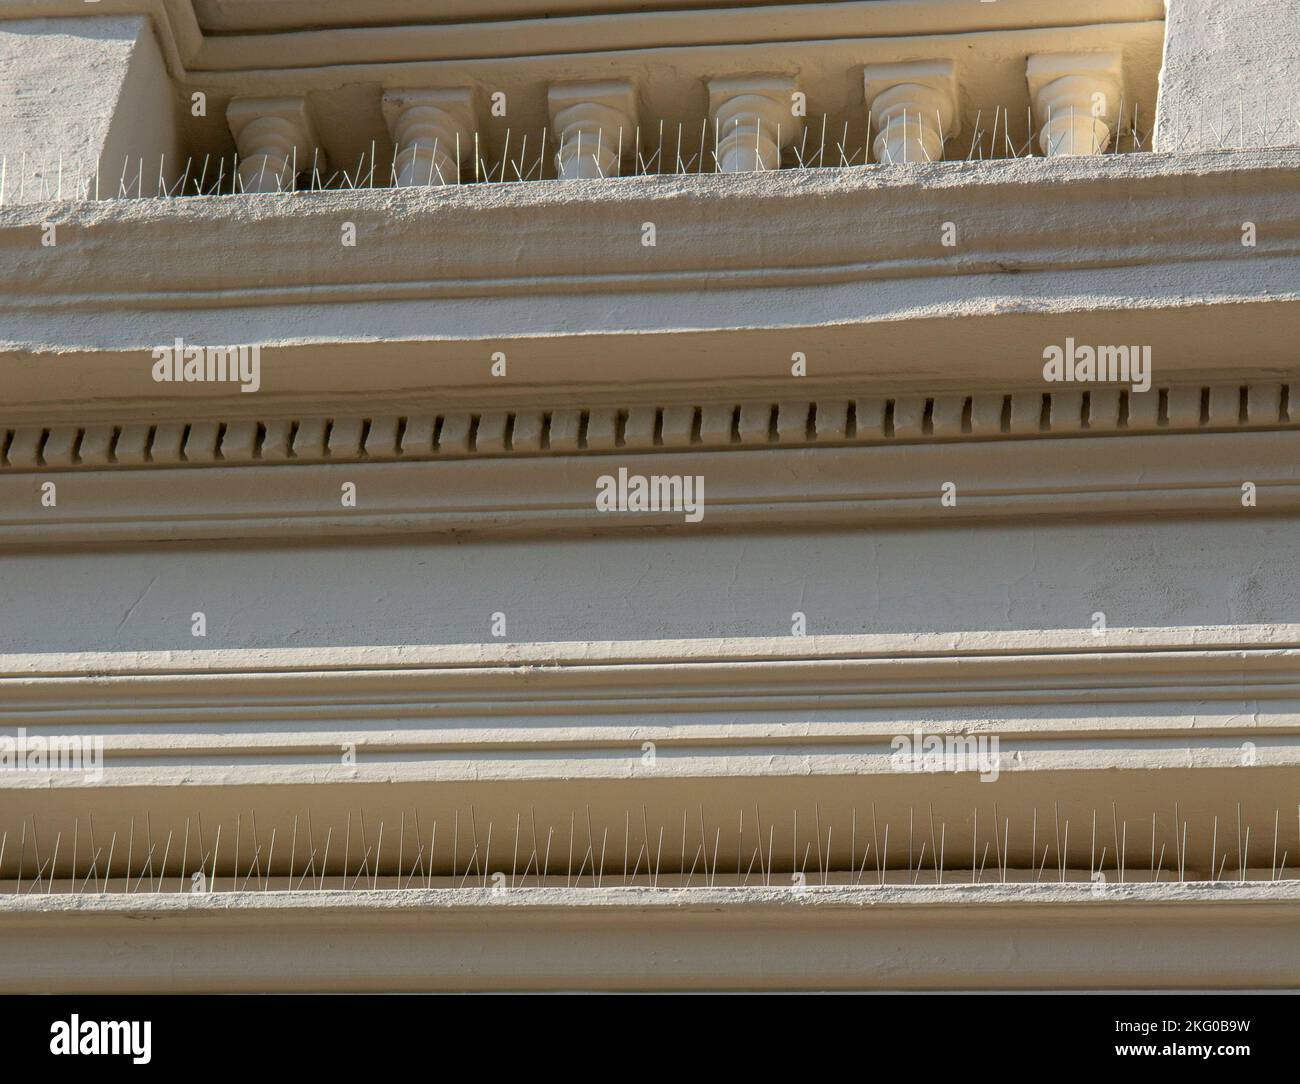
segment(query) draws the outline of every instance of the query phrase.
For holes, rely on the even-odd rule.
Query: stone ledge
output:
[[[314,990],[759,989],[1057,989],[1292,988],[1300,981],[1300,887],[1295,881],[1264,885],[1125,887],[1099,899],[1085,886],[966,886],[807,891],[697,889],[655,893],[612,889],[540,890],[537,895],[470,890],[439,896],[423,892],[219,894],[211,896],[0,897],[0,987],[9,992]]]
[[[101,412],[121,404],[166,409],[302,410],[309,403],[392,404],[419,389],[502,397],[516,380],[558,402],[637,389],[637,399],[728,388],[740,397],[789,387],[791,357],[803,352],[818,395],[846,382],[891,392],[1001,389],[1041,385],[1044,346],[1064,342],[1149,344],[1161,381],[1274,379],[1297,370],[1292,343],[1300,340],[1300,220],[1294,195],[1300,150],[1189,155],[1145,155],[682,177],[69,204],[50,212],[61,233],[56,250],[38,244],[46,212],[22,206],[0,210],[0,259],[9,280],[0,366],[12,401],[24,411]],[[151,379],[151,349],[180,335],[192,343],[224,344],[238,336],[263,347],[261,391],[242,396],[229,385],[163,385]],[[371,239],[339,260],[339,222],[347,219]],[[1240,246],[1244,203],[1262,224],[1256,249]],[[963,224],[958,250],[939,244],[944,221]],[[507,383],[489,374],[497,350],[509,355]],[[640,246],[640,223],[658,223],[658,247]],[[772,223],[776,232],[751,229],[756,217]],[[219,266],[195,254],[226,252]],[[1201,212],[1187,221],[1190,197]]]

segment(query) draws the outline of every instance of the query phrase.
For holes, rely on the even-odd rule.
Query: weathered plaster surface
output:
[[[431,392],[507,395],[518,379],[583,397],[625,389],[739,386],[781,382],[793,351],[808,355],[810,382],[858,380],[927,386],[1041,386],[1042,346],[1063,341],[1152,343],[1160,378],[1294,371],[1300,330],[1300,225],[1294,197],[1300,151],[1137,155],[679,177],[66,205],[50,212],[62,239],[54,251],[39,244],[44,211],[0,209],[0,263],[12,285],[0,327],[0,373],[25,409],[117,402],[138,408],[218,399],[243,412],[316,400],[412,401]],[[262,389],[254,396],[202,385],[159,385],[150,379],[150,349],[181,334],[190,342],[228,342],[237,328],[240,340],[264,344]],[[505,383],[489,376],[489,357],[498,348],[510,356],[514,377]],[[1257,247],[1242,247],[1243,204],[1260,226]],[[944,221],[958,224],[958,248],[939,244]],[[358,224],[357,248],[339,246],[345,221]],[[645,221],[658,225],[654,248],[640,244]]]
[[[0,155],[6,159],[5,203],[47,203],[59,193],[70,197],[90,177],[89,195],[93,197],[96,163],[101,176],[101,195],[116,194],[124,174],[134,178],[144,161],[145,191],[155,191],[162,156],[168,156],[167,174],[178,168],[179,154],[173,111],[173,92],[149,20],[140,16],[0,21]]]
[[[537,540],[258,547],[245,545],[138,547],[119,552],[7,553],[0,560],[0,598],[10,619],[0,631],[0,649],[8,652],[470,642],[488,641],[491,613],[504,611],[512,641],[644,639],[789,633],[792,611],[807,612],[810,631],[825,633],[1090,627],[1093,612],[1104,611],[1111,627],[1285,622],[1300,613],[1295,532],[1286,521],[1228,519],[1023,527],[969,526],[961,530],[891,530],[650,538],[610,538],[598,542]],[[207,613],[208,637],[199,643],[190,635],[190,615],[198,609]]]
[[[1296,104],[1300,81],[1300,7],[1291,0],[1259,0],[1225,3],[1215,0],[1166,0],[1166,36],[1160,86],[1156,135],[1157,150],[1194,151],[1221,147],[1300,146],[1300,121]]]

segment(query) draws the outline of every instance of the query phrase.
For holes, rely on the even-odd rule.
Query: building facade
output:
[[[0,989],[7,991],[666,989],[1278,989],[1300,985],[1300,384],[1300,8],[1288,0],[742,2],[545,0],[0,0]]]

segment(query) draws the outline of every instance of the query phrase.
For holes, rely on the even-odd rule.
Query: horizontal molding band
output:
[[[767,449],[761,456],[721,451],[432,461],[308,464],[265,470],[212,466],[204,469],[80,470],[56,474],[0,472],[0,546],[232,539],[288,539],[440,533],[519,535],[769,528],[796,529],[871,524],[953,524],[976,521],[1093,517],[1292,514],[1300,509],[1300,431],[1282,430],[1016,441]],[[685,511],[598,511],[598,478],[616,478],[620,469],[635,477],[703,477],[703,519],[688,523]],[[46,508],[41,487],[54,480],[58,504]],[[343,484],[356,486],[356,507],[342,506]],[[1243,506],[1243,484],[1255,485],[1255,506]],[[955,486],[955,504],[941,502],[946,483]]]
[[[308,26],[344,28],[421,24],[497,25],[508,19],[527,27],[562,22],[565,17],[612,22],[631,13],[664,21],[707,13],[712,19],[763,25],[763,20],[800,18],[820,30],[826,23],[873,36],[916,34],[919,30],[949,33],[1049,25],[1087,25],[1164,17],[1161,0],[1094,0],[1062,10],[1049,11],[1032,0],[1001,0],[996,11],[987,7],[972,9],[962,0],[935,3],[922,0],[879,0],[866,12],[860,3],[781,2],[777,0],[569,0],[558,4],[551,0],[443,0],[433,12],[420,0],[373,0],[361,9],[346,0],[278,0],[273,6],[254,0],[193,0],[195,16],[206,33],[271,35]]]
[[[94,16],[137,14],[152,18],[173,76],[184,79],[222,70],[282,67],[292,41],[303,51],[338,55],[336,41],[369,40],[369,61],[378,62],[409,55],[413,41],[428,60],[478,55],[496,56],[513,40],[528,41],[532,52],[570,51],[575,40],[586,41],[590,50],[644,48],[649,43],[691,46],[717,42],[718,9],[722,7],[731,41],[818,40],[837,37],[890,37],[928,33],[943,34],[1163,20],[1160,0],[1092,0],[1077,11],[1050,11],[1032,0],[1001,0],[998,4],[973,8],[963,0],[942,3],[890,0],[866,11],[857,3],[740,4],[733,0],[707,4],[666,3],[647,13],[644,5],[601,5],[605,10],[555,15],[555,9],[526,2],[497,6],[464,2],[434,13],[420,3],[371,1],[360,11],[355,5],[334,3],[214,5],[203,0],[97,0]],[[83,0],[2,0],[0,20],[88,15]]]
[[[573,786],[603,782],[622,787],[625,800],[635,806],[638,789],[738,780],[771,785],[767,800],[777,798],[781,779],[850,779],[874,786],[881,780],[913,788],[917,797],[941,785],[949,796],[961,789],[980,790],[974,747],[960,783],[956,769],[902,773],[891,760],[893,735],[843,736],[861,729],[850,725],[827,737],[826,728],[791,722],[778,738],[755,737],[752,727],[736,726],[720,737],[683,738],[689,727],[629,725],[581,735],[498,729],[444,733],[403,731],[394,725],[378,737],[357,726],[320,726],[309,732],[239,726],[218,739],[210,723],[199,715],[191,727],[154,725],[159,734],[121,734],[125,728],[86,724],[54,728],[26,722],[27,741],[70,733],[104,739],[101,775],[73,769],[6,771],[0,781],[0,792],[92,793],[117,788],[168,787],[233,789],[252,786],[278,793],[277,806],[289,800],[287,790],[307,790],[312,801],[315,787],[351,788],[363,784],[475,785],[485,792],[540,783]],[[1107,780],[1135,793],[1160,773],[1174,770],[1218,777],[1220,790],[1230,790],[1224,779],[1236,777],[1237,796],[1281,796],[1281,810],[1300,796],[1300,721],[1293,710],[1256,727],[1209,719],[1203,727],[1171,721],[1159,739],[1103,727],[1110,719],[1089,718],[1080,730],[1026,736],[996,728],[999,762],[991,781],[1029,780],[1035,788],[1056,777],[1100,776],[1089,788],[1095,803],[1105,799]],[[950,724],[919,728],[926,737],[972,733]],[[640,764],[647,742],[655,743],[657,761],[652,769]],[[357,764],[342,767],[340,752],[350,747]],[[896,722],[892,729],[911,739],[914,727]],[[1252,743],[1250,764],[1242,763],[1245,742]]]
[[[864,634],[793,637],[746,637],[604,641],[336,647],[0,654],[0,676],[31,678],[128,675],[286,673],[308,669],[324,673],[362,674],[368,671],[462,670],[472,672],[514,668],[537,677],[567,670],[666,662],[704,672],[719,664],[871,660],[945,663],[959,659],[976,665],[1008,658],[1060,658],[1070,666],[1077,657],[1167,656],[1172,660],[1203,652],[1227,658],[1234,652],[1258,651],[1260,660],[1281,660],[1300,647],[1300,624],[1114,628],[1101,635],[1082,629],[1041,629],[1018,631],[964,631],[915,634]]]
[[[1269,626],[1178,630],[1112,630],[1101,636],[1067,631],[915,637],[842,637],[347,649],[0,655],[0,723],[35,735],[88,734],[103,738],[109,768],[126,774],[187,760],[187,780],[217,782],[233,758],[271,771],[292,774],[286,756],[302,769],[301,780],[358,777],[337,768],[339,743],[354,743],[369,763],[362,775],[419,772],[419,757],[447,758],[439,772],[457,774],[462,754],[473,756],[475,777],[507,776],[532,757],[543,775],[562,770],[574,776],[654,775],[628,766],[645,740],[661,743],[681,774],[709,774],[726,761],[726,770],[748,774],[747,757],[771,774],[803,771],[889,773],[890,738],[902,732],[999,734],[1009,770],[1240,766],[1242,742],[1256,742],[1261,766],[1300,765],[1300,627]],[[0,777],[2,787],[63,784],[47,772]]]
[[[1104,646],[1123,639],[1124,630],[1114,630],[1097,637],[1099,647],[1070,654],[1024,653],[984,656],[789,659],[783,641],[772,641],[770,654],[747,660],[705,659],[703,651],[724,649],[726,641],[664,641],[682,648],[679,657],[607,663],[561,661],[566,648],[601,645],[531,645],[534,655],[490,666],[467,664],[483,645],[460,645],[461,664],[367,666],[368,648],[348,649],[349,665],[339,668],[308,658],[297,667],[259,673],[259,652],[211,651],[222,671],[186,670],[176,659],[192,653],[168,653],[166,669],[143,670],[135,653],[0,656],[8,701],[4,710],[14,710],[28,699],[45,700],[57,689],[83,688],[97,703],[134,684],[129,696],[154,700],[185,691],[194,696],[243,693],[247,697],[296,696],[314,687],[322,693],[387,694],[389,704],[436,689],[442,704],[485,702],[505,708],[513,698],[528,705],[556,698],[564,711],[574,702],[632,704],[648,695],[683,698],[686,703],[726,702],[746,689],[753,704],[792,695],[815,681],[830,695],[851,695],[860,689],[885,694],[1044,692],[1044,698],[1062,691],[1086,689],[1113,699],[1154,692],[1175,700],[1197,698],[1216,691],[1229,695],[1262,690],[1285,697],[1300,679],[1295,647],[1188,651],[1120,651]],[[32,670],[57,667],[57,673],[33,674]]]
[[[1300,980],[1300,892],[1295,881],[1233,885],[1111,886],[1098,898],[1091,885],[989,885],[787,890],[773,889],[547,889],[494,894],[488,889],[346,893],[220,893],[208,895],[0,895],[0,989],[10,992],[518,989],[994,989],[1291,988]]]
[[[1257,381],[1249,383],[1165,386],[1157,383],[1145,394],[1110,384],[1041,388],[1017,391],[797,399],[645,405],[501,409],[499,404],[421,414],[214,420],[197,413],[193,420],[100,422],[81,425],[0,425],[0,470],[45,471],[353,462],[676,451],[945,441],[1263,429],[1300,425],[1291,412],[1292,384]]]
[[[15,831],[28,814],[72,825],[73,815],[91,813],[106,823],[153,811],[177,819],[195,811],[234,822],[238,814],[268,807],[280,815],[312,809],[342,825],[348,810],[385,808],[395,819],[426,795],[455,795],[466,815],[472,805],[495,816],[536,809],[556,822],[589,803],[609,824],[646,804],[659,812],[666,798],[691,806],[719,791],[734,799],[728,814],[754,807],[775,808],[797,786],[803,808],[847,809],[849,792],[892,817],[922,808],[937,794],[969,811],[981,801],[997,799],[1019,824],[1027,824],[1034,809],[1050,812],[1054,795],[1067,789],[1078,807],[1108,810],[1116,792],[1147,797],[1201,811],[1199,803],[1218,806],[1224,824],[1240,799],[1269,814],[1295,808],[1300,757],[1295,740],[1274,750],[1256,740],[1255,764],[1242,765],[1242,740],[1146,752],[1136,744],[1105,749],[1083,745],[1067,754],[1046,756],[1003,740],[997,778],[984,781],[977,764],[961,771],[896,771],[885,755],[832,754],[824,749],[720,746],[704,753],[660,751],[657,771],[638,770],[644,738],[595,755],[588,749],[434,750],[392,756],[357,745],[355,767],[340,767],[342,742],[329,754],[220,751],[117,759],[105,750],[102,772],[17,770],[0,777],[0,822]],[[1198,825],[1197,848],[1210,852],[1210,819]]]
[[[1163,11],[1153,11],[1145,0],[1145,10],[1104,11],[1100,21],[1047,9],[1028,16],[1024,5],[996,20],[924,19],[894,3],[887,22],[873,21],[873,12],[856,3],[759,5],[721,15],[715,10],[558,16],[553,18],[450,24],[292,29],[272,33],[208,35],[189,69],[190,78],[223,77],[230,81],[247,72],[261,77],[301,70],[337,77],[338,69],[365,70],[395,65],[564,60],[629,63],[649,67],[695,50],[710,58],[725,50],[754,49],[768,54],[784,53],[784,64],[791,65],[790,51],[851,44],[855,54],[876,61],[921,48],[944,53],[952,51],[970,62],[960,39],[969,35],[1035,34],[1038,38],[1060,32],[1062,47],[1088,36],[1108,42],[1158,39],[1164,27]]]
[[[9,311],[91,309],[98,302],[138,309],[313,302],[509,293],[554,294],[585,288],[622,294],[636,288],[696,288],[712,278],[714,288],[902,279],[1151,265],[1203,261],[1257,268],[1266,258],[1300,259],[1300,216],[1291,199],[1300,148],[1184,155],[1089,156],[720,175],[674,176],[213,198],[69,203],[52,210],[19,205],[0,209],[0,257],[21,264],[41,223],[51,220],[68,231],[55,251],[41,256],[38,291],[24,291],[18,278],[3,300]],[[757,218],[789,237],[813,229],[819,244],[784,250],[791,263],[775,263],[768,234],[751,228]],[[383,239],[339,258],[338,221],[356,221],[358,236]],[[1269,227],[1249,250],[1241,245],[1241,200]],[[216,268],[192,253],[236,242],[241,254]],[[941,222],[960,225],[956,247],[940,244]],[[656,222],[656,246],[641,245],[640,222]],[[1054,228],[1027,232],[1024,224],[1041,213]],[[486,242],[505,233],[518,240],[509,250]],[[636,225],[625,245],[613,230],[623,222]],[[424,275],[391,278],[394,268],[419,268]],[[1189,197],[1202,209],[1193,223],[1185,218]]]
[[[740,174],[197,199],[147,200],[0,209],[0,266],[13,268],[0,349],[0,371],[9,392],[8,425],[84,424],[98,417],[170,419],[196,411],[232,421],[308,410],[398,416],[432,396],[519,407],[522,391],[559,406],[601,402],[663,404],[789,388],[792,355],[808,358],[808,397],[851,386],[854,394],[1002,391],[1041,386],[1044,346],[1063,342],[1149,344],[1160,384],[1286,383],[1297,368],[1287,344],[1300,336],[1300,216],[1293,197],[1300,150],[1186,155],[1127,155]],[[236,337],[263,346],[261,390],[243,395],[231,384],[161,384],[153,381],[151,350],[182,335],[189,343],[224,345]],[[1243,204],[1261,225],[1255,249],[1240,245]],[[354,221],[363,242],[339,259],[339,224]],[[40,224],[48,218],[60,227],[58,248],[39,249]],[[489,375],[495,351],[509,355],[509,378]],[[939,243],[946,221],[959,224],[957,249]],[[657,247],[642,247],[640,225],[657,225]],[[231,251],[219,268],[193,252]],[[1195,222],[1186,221],[1189,198],[1201,208]],[[492,239],[514,237],[508,252]]]
[[[1262,915],[1266,903],[1273,915],[1287,915],[1300,906],[1300,880],[1204,882],[1107,884],[1107,893],[1099,898],[1089,883],[990,884],[822,886],[810,883],[798,894],[785,887],[647,889],[634,887],[539,888],[500,892],[470,888],[302,892],[123,893],[119,892],[60,894],[60,898],[0,893],[0,923],[25,915],[52,914],[51,907],[57,901],[64,917],[175,915],[230,917],[263,913],[326,915],[399,913],[410,916],[431,913],[472,922],[487,914],[573,913],[627,915],[639,912],[709,912],[720,906],[735,914],[764,912],[806,914],[811,922],[835,914],[886,924],[917,912],[958,910],[973,920],[986,907],[982,920],[1017,922],[1007,911],[1038,912],[1043,919],[1069,911],[1120,908],[1137,912],[1168,907],[1212,909],[1226,916],[1241,908]]]
[[[7,711],[1,725],[47,739],[73,733],[103,739],[105,784],[157,783],[167,771],[194,785],[226,785],[232,765],[239,764],[241,784],[467,779],[466,755],[498,761],[475,766],[475,779],[556,778],[559,765],[537,763],[522,771],[515,762],[528,758],[561,760],[568,779],[654,780],[657,774],[634,767],[648,741],[673,758],[669,777],[751,776],[760,764],[763,776],[828,775],[882,776],[898,771],[890,761],[895,736],[912,737],[913,727],[905,721],[857,723],[684,724],[674,717],[679,708],[669,703],[662,722],[546,728],[542,719],[512,728],[493,718],[491,727],[423,726],[398,716],[372,721],[338,711],[335,718],[294,719],[291,726],[264,711],[253,723],[211,715],[198,706],[179,724],[175,709],[165,714],[151,705],[130,719],[86,712],[78,719],[25,718]],[[1119,771],[1140,773],[1175,767],[1221,770],[1241,769],[1243,743],[1253,743],[1254,767],[1300,769],[1300,717],[1294,697],[1281,714],[1249,713],[1244,699],[1237,714],[1199,717],[1195,731],[1187,719],[1168,715],[1135,725],[1102,711],[1071,720],[1058,715],[1007,727],[1001,719],[938,720],[927,715],[923,735],[943,738],[976,733],[997,734],[1004,772],[1030,773]],[[53,774],[34,769],[0,783],[4,789],[83,787],[84,773]],[[340,749],[352,745],[364,763],[346,771],[339,767]]]

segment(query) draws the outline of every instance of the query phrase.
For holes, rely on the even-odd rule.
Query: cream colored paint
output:
[[[5,203],[46,203],[60,194],[67,199],[78,193],[94,198],[97,170],[100,195],[116,194],[127,178],[134,184],[142,168],[144,191],[156,191],[159,168],[169,179],[181,168],[174,113],[175,91],[170,84],[148,19],[134,16],[0,21],[0,157],[5,160]]]
[[[12,948],[16,989],[27,991],[478,990],[1043,989],[1276,989],[1294,986],[1299,948],[1295,890],[1192,886],[1172,897],[1135,888],[1099,903],[1085,886],[985,887],[869,891],[691,890],[644,895],[634,891],[554,890],[493,897],[481,891],[323,894],[296,900],[250,894],[193,898],[55,897],[53,905],[0,897],[0,934]]]
[[[38,734],[102,738],[104,778],[32,770],[0,774],[0,832],[40,823],[43,851],[7,858],[0,894],[0,988],[11,990],[618,988],[1292,988],[1300,758],[1293,406],[1300,307],[1294,150],[1253,150],[495,185],[158,201],[66,201],[0,208],[0,373],[7,395],[0,480],[0,724]],[[513,112],[480,122],[492,150],[510,125],[541,131],[557,84],[630,82],[642,123],[697,118],[735,103],[738,76],[808,93],[810,113],[866,126],[867,96],[912,94],[869,82],[868,65],[951,60],[964,124],[984,102],[1028,118],[1031,93],[1080,76],[1096,53],[1149,116],[1165,27],[1154,3],[1037,4],[796,4],[585,12],[539,21],[528,3],[494,7],[506,20],[414,26],[405,0],[386,0],[364,15],[331,1],[309,27],[300,5],[108,0],[84,24],[107,44],[74,59],[51,25],[0,83],[0,123],[62,57],[90,79],[111,153],[233,151],[226,106],[241,136],[281,98],[336,160],[404,134],[384,109],[425,88],[505,89]],[[304,872],[284,844],[310,812],[314,831],[349,832],[359,811],[391,832],[415,809],[443,826],[435,872],[450,873],[449,821],[462,882],[468,844],[534,816],[579,854],[641,815],[669,835],[660,888],[585,882],[493,895],[485,886],[396,891],[392,849],[370,890],[221,892],[275,834],[274,878]],[[1171,1],[1161,123],[1222,98],[1247,22]],[[599,472],[638,457],[706,474],[705,524],[602,525],[585,501]],[[197,816],[224,831],[215,893],[73,891],[95,857],[86,818],[119,842],[111,872],[139,879],[148,847],[179,839]],[[1152,345],[1156,403],[1042,383],[1043,346],[1067,339]],[[149,351],[173,338],[264,346],[259,393],[155,384]],[[917,731],[998,735],[1005,761],[996,780],[896,771],[893,739]],[[749,809],[775,836],[766,879],[827,863],[840,887],[738,887],[718,870],[746,860]],[[946,871],[978,884],[909,885],[913,819],[932,810],[943,827]],[[1114,810],[1135,881],[1096,891],[1090,818]],[[892,829],[882,887],[844,887],[869,810]],[[441,446],[402,461],[397,432],[438,416]],[[68,14],[67,0],[7,0],[0,25]],[[708,887],[671,888],[721,825]],[[995,884],[979,869],[993,816],[1008,826]],[[1249,89],[1275,91],[1291,70],[1284,56],[1251,72]],[[58,134],[78,109],[75,94],[51,100],[40,122]],[[1227,845],[1239,801],[1253,845]],[[1059,883],[1042,883],[1048,820]],[[1241,883],[1211,883],[1231,849]],[[184,108],[194,90],[208,91],[208,119]],[[495,350],[510,355],[510,380],[489,375]],[[1200,30],[1226,35],[1203,66]],[[342,482],[359,484],[355,511],[337,503]],[[1241,246],[1244,214],[1260,225],[1254,249]],[[343,221],[359,226],[356,250],[338,245]],[[939,503],[942,483],[955,483],[959,512]],[[60,230],[53,252],[38,244],[47,220]],[[502,871],[503,842],[476,874]],[[786,375],[797,351],[812,375]]]

